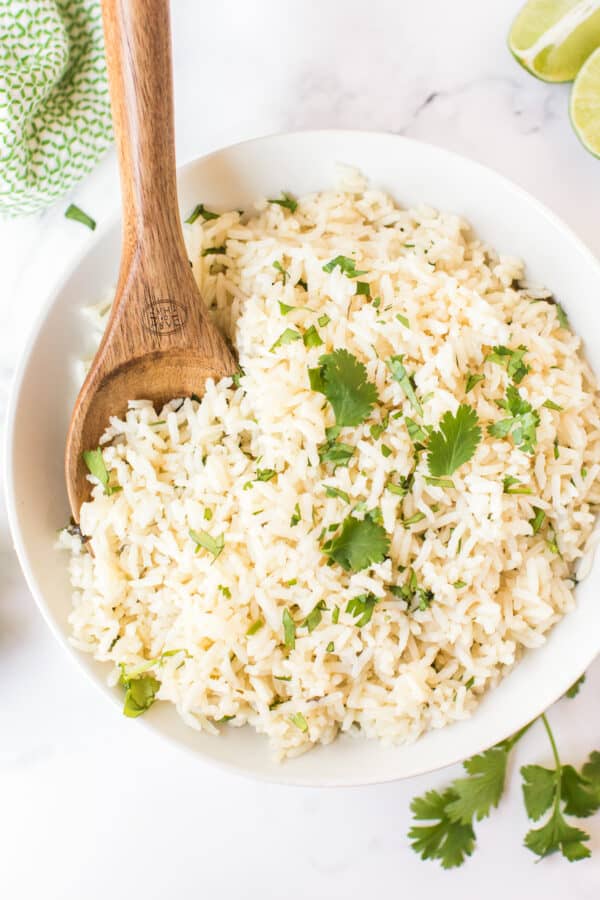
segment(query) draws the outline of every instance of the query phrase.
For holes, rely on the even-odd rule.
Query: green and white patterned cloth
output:
[[[99,0],[0,0],[0,213],[15,215],[34,212],[52,203],[91,170],[112,141],[111,119]]]

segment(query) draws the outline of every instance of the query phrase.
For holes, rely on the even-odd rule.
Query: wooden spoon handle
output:
[[[153,246],[158,232],[165,241],[165,224],[174,232],[173,237],[181,243],[181,228],[177,211],[175,167],[170,21],[168,0],[102,0],[103,19],[114,129],[119,158],[124,218],[124,246],[131,248],[149,241]]]

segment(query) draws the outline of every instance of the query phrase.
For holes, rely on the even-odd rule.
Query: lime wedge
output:
[[[528,71],[544,81],[561,82],[573,80],[586,59],[600,44],[600,0],[529,0],[514,21],[508,37],[509,48],[519,63]]]
[[[586,61],[580,71],[572,87],[570,101],[570,116],[575,131],[582,143],[594,155],[600,158],[600,47]]]

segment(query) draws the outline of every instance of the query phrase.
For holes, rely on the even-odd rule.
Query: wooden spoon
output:
[[[77,522],[81,504],[88,498],[90,489],[81,452],[96,448],[111,415],[124,415],[129,399],[150,399],[158,408],[169,399],[203,393],[205,380],[232,374],[238,369],[235,357],[217,328],[211,323],[193,276],[184,243],[177,204],[168,0],[103,0],[102,8],[113,118],[120,167],[123,213],[122,257],[116,293],[106,331],[76,402],[69,429],[65,455],[66,482],[72,513]]]

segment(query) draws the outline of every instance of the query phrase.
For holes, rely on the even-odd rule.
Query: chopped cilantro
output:
[[[375,440],[379,439],[388,426],[389,420],[389,415],[384,418],[381,423],[371,425],[369,430],[371,435]]]
[[[335,439],[329,439],[318,447],[319,456],[320,462],[328,462],[333,464],[334,468],[348,466],[349,462],[355,451],[355,447],[345,443],[336,441]]]
[[[74,204],[70,204],[65,213],[65,218],[79,222],[87,227],[91,230],[95,230],[96,226],[96,221]]]
[[[308,731],[308,724],[304,716],[301,712],[299,712],[289,716],[290,721],[302,732],[305,733]]]
[[[274,204],[281,206],[281,207],[289,210],[292,214],[296,211],[298,204],[297,202],[291,194],[281,191],[281,198],[277,199],[269,199],[268,202]]]
[[[358,627],[363,627],[371,620],[374,608],[379,599],[374,594],[369,592],[369,593],[357,596],[351,599],[348,603],[346,608],[346,612],[352,615],[356,619],[355,624]]]
[[[331,320],[329,316],[326,314],[322,314],[317,320],[320,327],[325,327],[329,324]]]
[[[281,315],[286,315],[293,310],[298,308],[297,306],[289,305],[281,301],[278,301]]]
[[[409,435],[409,436],[413,442],[420,443],[426,442],[428,436],[426,431],[421,427],[410,417],[406,416],[405,421]]]
[[[190,528],[189,534],[196,545],[196,553],[202,547],[211,553],[215,559],[220,555],[224,547],[224,533],[215,538],[206,532],[202,531],[196,531]]]
[[[154,703],[156,695],[161,685],[160,681],[150,674],[145,674],[135,677],[125,672],[125,668],[121,663],[121,674],[118,682],[126,689],[123,710],[125,716],[134,718],[144,713]]]
[[[295,527],[302,519],[300,510],[299,503],[295,503],[294,512],[290,520],[290,527]]]
[[[250,625],[246,632],[246,636],[251,636],[257,633],[264,625],[264,620],[258,619]]]
[[[326,652],[329,653],[333,653],[335,648],[334,647],[334,643],[335,642],[331,641],[327,644],[326,648]]]
[[[212,247],[206,248],[202,250],[202,257],[209,255],[222,255],[226,254],[226,246],[220,246],[218,247]]]
[[[206,221],[213,220],[219,218],[220,215],[206,209],[202,203],[197,204],[187,219],[185,220],[186,224],[192,224],[201,216]]]
[[[524,361],[524,356],[528,351],[527,346],[521,345],[515,350],[499,345],[493,347],[491,352],[485,359],[506,367],[508,376],[515,384],[519,384],[530,370],[529,366]]]
[[[331,273],[337,266],[343,274],[350,278],[355,278],[361,275],[366,274],[366,270],[356,270],[355,266],[356,266],[355,260],[349,257],[338,255],[322,267],[326,273]]]
[[[340,610],[339,606],[335,605],[333,610],[332,613],[332,623],[334,624],[338,624],[339,620]]]
[[[304,333],[303,338],[303,343],[307,348],[321,346],[323,342],[315,326],[311,325],[308,330]]]
[[[425,476],[425,481],[428,485],[437,486],[441,488],[454,488],[455,486],[452,480],[447,478],[438,477],[432,476]]]
[[[509,475],[503,478],[503,492],[507,494],[532,494],[533,491],[520,482],[518,478]]]
[[[272,352],[277,348],[302,339],[301,333],[291,328],[286,328],[270,348],[270,352]]]
[[[512,385],[507,388],[505,400],[499,401],[498,405],[510,413],[510,417],[499,421],[488,426],[488,433],[494,437],[505,438],[510,434],[516,446],[527,453],[533,453],[536,440],[536,429],[540,422],[539,415],[527,401],[522,398],[517,389]]]
[[[370,287],[369,283],[365,282],[360,282],[360,281],[356,283],[356,295],[370,296]]]
[[[465,388],[465,393],[469,393],[477,384],[484,380],[485,380],[485,375],[481,374],[470,373],[468,376]]]
[[[289,277],[289,272],[285,269],[280,261],[275,261],[272,267],[282,274],[282,281],[284,286],[285,286]],[[292,307],[289,307],[290,310]]]
[[[385,458],[387,458],[392,455],[392,450],[388,445],[384,444],[382,444],[380,449],[382,454]]]
[[[429,437],[427,461],[430,473],[434,476],[445,476],[453,474],[457,469],[472,458],[481,439],[481,430],[478,424],[477,415],[474,409],[465,404],[461,404],[454,415],[448,410],[441,419],[439,430],[432,432]]]
[[[283,612],[282,619],[284,634],[284,641],[286,646],[290,649],[294,649],[295,647],[296,627],[294,622],[288,609],[286,607]]]
[[[276,474],[277,474],[275,470],[268,468],[263,469],[256,469],[256,476],[255,480],[261,482],[267,482],[274,478]]]
[[[556,302],[554,303],[555,309],[556,314],[560,327],[569,330],[570,326],[566,312],[560,303]]]
[[[319,625],[322,619],[322,611],[326,609],[325,601],[321,600],[314,607],[302,623],[302,627],[306,627],[310,633]]]
[[[411,378],[408,373],[403,364],[404,355],[396,355],[386,361],[386,365],[390,372],[393,378],[400,386],[406,395],[411,405],[417,414],[423,416],[423,409],[416,396]]]
[[[84,451],[82,455],[85,464],[91,475],[95,477],[103,487],[105,495],[111,495],[122,490],[121,486],[109,484],[110,477],[104,461],[101,449],[97,448],[96,450]]]
[[[408,319],[404,316],[400,314],[396,314],[396,319],[401,322],[402,325],[408,329],[410,328],[410,324]]]
[[[421,521],[425,518],[425,514],[421,511],[417,511],[411,516],[403,521],[403,527],[407,528],[414,524],[416,524]]]
[[[351,502],[348,494],[344,491],[334,486],[328,485],[324,485],[326,490],[326,496],[332,498],[339,498],[343,500],[347,503]]]
[[[222,585],[218,585],[218,589],[227,599],[231,599],[231,590],[226,586]]]
[[[555,411],[559,411],[559,412],[563,411],[563,407],[551,400],[546,400],[543,404],[544,407]]]
[[[534,535],[539,532],[545,520],[546,516],[545,512],[541,508],[533,507],[535,513],[533,518],[529,520],[529,523],[532,527],[532,532]]]

